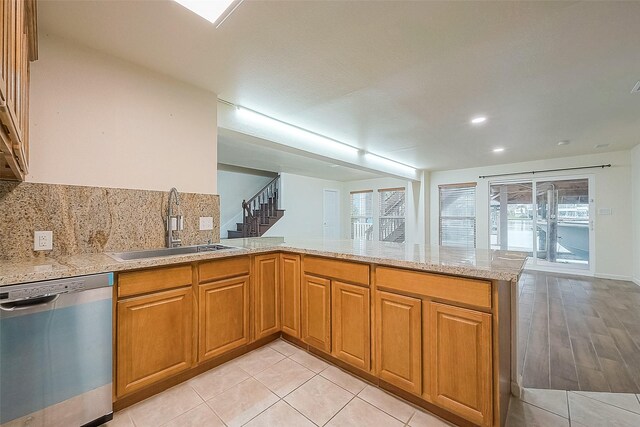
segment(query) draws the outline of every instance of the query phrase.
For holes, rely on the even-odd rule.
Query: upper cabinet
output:
[[[2,0],[0,7],[0,55],[2,60],[0,70],[0,179],[23,180],[28,172],[29,150],[29,102],[30,62],[37,59],[37,6],[35,0]]]

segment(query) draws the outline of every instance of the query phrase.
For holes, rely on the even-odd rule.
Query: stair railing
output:
[[[260,224],[267,224],[269,216],[275,216],[278,208],[279,210],[279,198],[280,176],[278,175],[247,201],[243,200],[242,205],[243,213],[243,237],[258,237],[260,234]]]

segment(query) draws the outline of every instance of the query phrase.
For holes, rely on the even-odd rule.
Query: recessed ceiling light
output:
[[[568,145],[570,144],[570,140],[562,140],[558,142],[557,145],[561,146]]]
[[[473,124],[481,124],[487,121],[487,117],[483,116],[479,116],[477,117],[472,118],[470,122]]]
[[[495,153],[500,153],[505,151],[505,149],[501,147],[497,147],[499,148],[494,148],[493,151]]]
[[[605,148],[609,146],[611,144],[606,143],[602,143],[604,144],[598,144],[593,147],[597,149],[604,148]]]
[[[335,168],[340,166],[335,164],[330,164],[332,165],[328,165],[330,166],[328,167]]]
[[[174,0],[174,1],[198,15],[210,22],[216,25],[217,29],[226,19],[240,4],[244,0]]]

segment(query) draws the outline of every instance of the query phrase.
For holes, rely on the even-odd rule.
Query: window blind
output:
[[[476,244],[476,217],[475,213],[476,185],[475,183],[466,184],[444,185],[439,187],[439,200],[440,210],[439,231],[440,245],[445,246],[452,246],[474,248]]]
[[[378,190],[379,196],[379,241],[385,241],[398,242],[400,243],[405,241],[405,223],[406,197],[404,188],[397,188],[393,189],[384,189]]]

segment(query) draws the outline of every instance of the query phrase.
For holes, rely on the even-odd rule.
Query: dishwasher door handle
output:
[[[7,311],[11,311],[26,310],[42,306],[48,305],[54,302],[59,298],[60,294],[55,295],[47,296],[13,302],[4,303],[0,304],[0,310]]]

